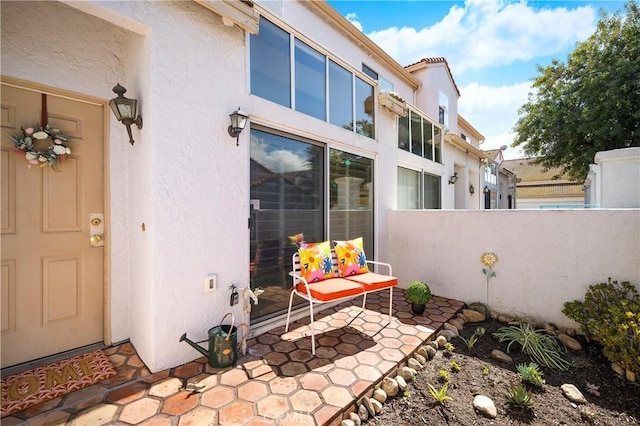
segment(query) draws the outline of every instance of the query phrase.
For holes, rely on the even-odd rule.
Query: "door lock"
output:
[[[104,247],[104,227],[103,214],[96,213],[92,213],[89,218],[90,228],[89,232],[90,238],[90,247]]]

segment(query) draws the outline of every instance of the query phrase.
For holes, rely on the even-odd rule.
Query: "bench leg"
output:
[[[363,295],[363,299],[362,310],[364,312],[366,304],[366,299],[367,295],[366,291]]]
[[[393,287],[390,287],[390,293],[389,310],[389,322],[391,322],[392,312],[393,291]]]
[[[316,356],[315,355],[315,334],[314,317],[313,302],[309,301],[310,316],[310,320],[312,345],[312,355]]]
[[[288,309],[287,317],[286,321],[285,332],[288,332],[289,323],[290,321],[290,317],[292,305],[292,300],[294,296],[294,291],[292,290],[290,294],[290,299]]]

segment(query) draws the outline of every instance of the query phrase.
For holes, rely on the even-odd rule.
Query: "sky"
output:
[[[498,148],[504,145],[510,146],[504,153],[507,160],[525,157],[520,149],[511,147],[515,135],[513,128],[518,118],[518,109],[527,102],[533,80],[539,75],[537,66],[547,67],[554,58],[564,63],[578,42],[586,41],[594,32],[602,10],[610,15],[617,11],[624,12],[625,1],[605,0],[592,1],[572,0],[568,1],[550,0],[543,1],[499,0],[327,0],[331,5],[402,65],[407,65],[429,57],[445,57],[462,96],[458,99],[458,112],[487,138],[480,148],[485,150]]]

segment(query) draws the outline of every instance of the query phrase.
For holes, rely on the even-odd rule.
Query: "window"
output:
[[[398,198],[397,203],[398,209],[441,209],[441,196],[440,192],[441,182],[441,177],[401,167],[398,167],[398,186],[397,190]]]
[[[378,73],[371,69],[371,68],[364,64],[362,64],[362,70],[363,72],[374,80],[378,80]]]
[[[411,152],[419,156],[423,156],[423,138],[422,117],[414,112],[410,110],[411,122]]]
[[[373,259],[374,236],[373,185],[373,160],[371,159],[335,149],[330,149],[329,162],[330,184],[330,214],[329,235],[332,240],[348,240],[362,236],[365,244],[365,253]]]
[[[440,198],[441,179],[439,176],[431,175],[426,173],[423,175],[424,183],[424,191],[423,208],[428,209],[441,209],[441,196]]]
[[[449,104],[448,97],[441,92],[439,92],[439,123],[444,125],[445,129],[449,129]]]
[[[329,115],[331,123],[344,128],[350,128],[353,118],[353,114],[352,107],[353,103],[352,76],[348,71],[331,60],[329,63]]]
[[[398,167],[398,186],[397,191],[398,197],[397,204],[399,209],[420,209],[420,172],[400,167]]]
[[[485,182],[490,183],[496,185],[497,183],[497,168],[495,163],[492,163],[484,168],[485,175],[484,178]]]
[[[296,38],[295,43],[295,104],[296,110],[312,116],[322,120],[326,120],[326,92],[325,88],[326,78],[326,73],[325,56],[321,54]]]
[[[260,21],[259,35],[251,35],[250,61],[251,93],[287,107],[291,107],[290,75],[290,39],[289,34],[262,17]],[[268,62],[269,66],[263,66]]]
[[[325,54],[296,38],[262,17],[260,21],[260,30],[258,34],[250,36],[250,85],[252,94],[336,125],[371,138],[375,138],[375,109],[374,86],[332,60]],[[376,72],[363,65],[363,72],[378,77]],[[292,42],[294,46],[294,59],[291,58],[290,48]],[[292,80],[291,71],[293,67],[295,74]],[[292,92],[296,96],[292,100]],[[329,70],[327,74],[327,61]]]
[[[461,138],[466,141],[467,141],[467,136],[463,133],[461,133]]]
[[[442,133],[441,128],[436,125],[428,118],[415,111],[410,109],[407,117],[398,117],[398,148],[436,162],[441,163],[441,143]]]
[[[355,129],[357,133],[373,138],[375,137],[374,120],[374,105],[373,86],[356,76],[356,98],[355,102],[356,114],[356,124]]]

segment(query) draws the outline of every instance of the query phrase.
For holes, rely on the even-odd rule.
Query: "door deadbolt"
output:
[[[94,217],[95,218],[91,219],[91,225],[94,226],[99,226],[102,222],[100,218]]]

